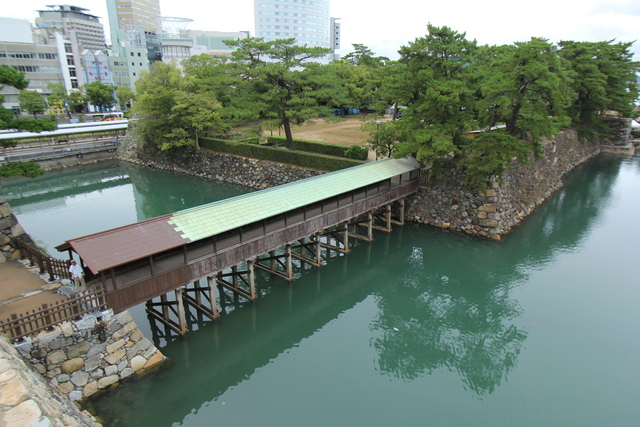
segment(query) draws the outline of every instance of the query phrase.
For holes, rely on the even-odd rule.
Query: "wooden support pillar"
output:
[[[186,318],[183,298],[184,288],[180,288],[175,290],[175,296],[177,304],[178,318],[178,322],[180,333],[181,335],[185,335],[188,331],[186,322]]]
[[[215,288],[214,283],[213,276],[207,276],[207,285],[211,301],[210,300],[211,306],[211,314],[214,319],[216,319],[220,317],[217,307],[215,292]]]
[[[285,245],[284,252],[282,255],[277,255],[275,251],[270,251],[268,257],[261,256],[255,259],[253,267],[264,270],[272,274],[280,277],[288,281],[293,281],[293,272],[291,259],[293,255],[291,249],[291,245]],[[268,266],[264,264],[268,262]]]
[[[257,299],[257,294],[255,288],[255,277],[254,270],[255,272],[254,265],[254,261],[248,259],[247,264],[248,284],[249,288],[250,298],[252,301]]]
[[[315,242],[315,256],[317,264],[318,267],[322,266],[321,246],[320,241],[320,233],[315,233],[313,237],[313,239]]]
[[[276,256],[275,251],[271,251],[269,252],[270,260],[270,269],[272,272],[275,271],[276,260]]]
[[[399,205],[399,217],[397,220],[391,219],[392,223],[400,225],[404,225],[405,223],[405,199],[403,198],[396,201]]]
[[[348,225],[346,222],[344,225],[344,235],[343,240],[345,254],[349,252],[349,238]]]
[[[387,204],[377,210],[374,214],[374,222],[378,221],[373,227],[376,229],[381,230],[387,232],[392,232],[391,209],[391,205]],[[381,223],[384,225],[377,225]]]
[[[367,216],[367,220],[368,218],[367,225],[367,237],[369,241],[373,241],[373,213],[368,211]]]
[[[286,260],[285,258],[286,268],[286,272],[287,280],[292,282],[294,278],[293,274],[292,261],[291,250],[291,246],[292,245],[288,244],[285,247],[285,252]]]
[[[162,318],[166,321],[170,320],[169,319],[169,312],[167,298],[166,294],[164,294],[160,296],[160,297],[162,305],[161,304],[162,314]]]
[[[300,239],[296,245],[292,246],[291,256],[316,267],[322,267],[320,233],[316,233],[308,238]],[[299,253],[294,252],[293,249],[299,249]]]
[[[239,271],[237,266],[233,266],[230,273],[225,273],[219,272],[216,279],[217,283],[225,288],[230,290],[235,294],[243,297],[249,300],[254,300],[258,297],[255,290],[254,267],[254,263],[251,261],[247,261],[247,270],[243,271]],[[231,277],[231,281],[226,280],[227,277]],[[240,286],[241,283],[244,286]]]

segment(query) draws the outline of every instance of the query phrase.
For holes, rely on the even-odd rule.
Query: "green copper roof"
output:
[[[177,212],[167,221],[186,239],[195,241],[249,224],[350,191],[391,178],[416,169],[420,165],[413,159],[385,159],[325,174],[216,202]]]

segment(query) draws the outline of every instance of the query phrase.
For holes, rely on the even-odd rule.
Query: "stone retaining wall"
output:
[[[151,144],[139,144],[135,138],[135,132],[130,129],[118,151],[119,159],[142,165],[159,169],[188,174],[229,183],[237,184],[257,189],[262,189],[279,185],[322,174],[326,172],[289,165],[238,156],[229,155],[206,150],[199,151],[186,149],[161,151]]]
[[[143,375],[167,359],[141,332],[127,311],[114,316],[108,311],[102,313],[100,318],[86,313],[80,320],[62,323],[49,332],[43,331],[34,338],[27,338],[22,342],[14,344],[19,353],[28,360],[36,371],[49,380],[50,384],[72,401],[79,401],[89,397],[101,390],[113,387],[123,380],[134,375]]]
[[[38,426],[43,427],[81,427],[96,427],[101,425],[87,412],[81,412],[74,403],[56,389],[49,386],[45,380],[32,369],[11,345],[4,336],[0,336],[0,425],[8,427]]]
[[[21,256],[16,241],[19,239],[27,243],[33,244],[33,241],[19,223],[12,210],[9,204],[3,196],[0,196],[0,263],[17,259]]]
[[[515,169],[505,172],[502,184],[496,181],[488,182],[486,191],[463,185],[465,174],[452,168],[444,170],[444,176],[433,183],[422,187],[408,200],[407,220],[498,240],[562,185],[561,178],[572,169],[600,152],[600,146],[579,140],[575,130],[567,130],[542,143],[543,155],[533,158],[530,166],[517,165]]]

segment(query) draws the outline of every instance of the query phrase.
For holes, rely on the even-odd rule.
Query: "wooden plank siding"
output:
[[[418,187],[418,182],[413,182],[407,185],[389,190],[336,209],[329,211],[295,224],[288,225],[287,227],[238,244],[201,257],[189,263],[189,276],[191,281],[198,280],[217,272],[281,247],[287,244],[291,244],[302,238],[351,219],[373,209],[404,197],[416,191]]]
[[[147,301],[176,289],[189,283],[188,266],[184,265],[171,270],[165,271],[158,275],[131,283],[124,287],[113,290],[107,293],[106,298],[108,306],[118,313],[136,305]]]
[[[121,273],[117,274],[113,269],[103,272],[104,284],[107,290],[106,298],[109,307],[118,312],[147,301],[206,277],[289,244],[357,217],[365,213],[405,197],[418,190],[418,170],[318,202],[220,234],[190,243],[185,246],[154,255],[145,261],[139,260],[120,266]],[[169,268],[161,269],[161,263],[166,264]],[[161,262],[156,260],[157,256],[164,257]],[[145,266],[137,267],[137,263]]]

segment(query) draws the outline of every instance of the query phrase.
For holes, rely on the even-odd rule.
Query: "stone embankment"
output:
[[[407,211],[407,220],[482,237],[499,240],[534,209],[562,185],[562,177],[572,169],[603,151],[625,154],[633,154],[633,145],[630,141],[630,121],[626,119],[610,118],[608,124],[612,130],[609,136],[599,143],[590,143],[579,138],[576,130],[566,130],[541,143],[542,154],[532,158],[529,166],[516,164],[513,169],[505,173],[501,182],[494,180],[487,183],[487,189],[465,186],[465,173],[450,167],[444,170],[443,177],[429,184],[425,183],[410,199]],[[121,159],[156,168],[180,172],[261,189],[294,181],[323,173],[298,167],[205,151],[184,153],[180,157],[170,156],[147,144],[138,144],[133,132],[129,132],[118,153]]]
[[[6,199],[2,196],[0,196],[0,263],[5,261],[18,259],[21,255],[17,249],[17,239],[23,240],[26,243],[33,243],[32,240],[19,223]]]
[[[49,380],[51,384],[72,401],[78,401],[89,397],[101,390],[107,389],[132,375],[142,375],[165,361],[165,357],[141,332],[127,311],[120,313],[114,317],[107,310],[98,317],[86,313],[81,319],[62,323],[49,332],[45,331],[33,338],[26,338],[21,342],[14,345],[20,354],[28,360],[36,371]]]
[[[409,200],[407,217],[411,221],[498,240],[532,211],[562,185],[561,177],[577,166],[600,153],[600,145],[580,141],[575,130],[567,130],[543,142],[541,147],[543,154],[532,158],[529,166],[520,165],[504,174],[502,182],[494,181],[488,182],[486,190],[462,185],[465,179],[464,173],[451,168],[445,170],[442,178],[421,187]]]
[[[8,427],[38,426],[43,427],[73,427],[77,426],[96,427],[101,425],[89,413],[79,410],[75,404],[55,388],[51,387],[43,378],[33,370],[30,366],[11,345],[5,337],[0,336],[0,425]]]
[[[162,152],[147,144],[138,144],[135,139],[134,132],[130,130],[118,151],[119,159],[154,168],[193,175],[201,177],[245,186],[256,189],[262,189],[279,185],[322,174],[326,172],[279,163],[223,154],[205,150],[198,152],[185,150],[179,154]]]

